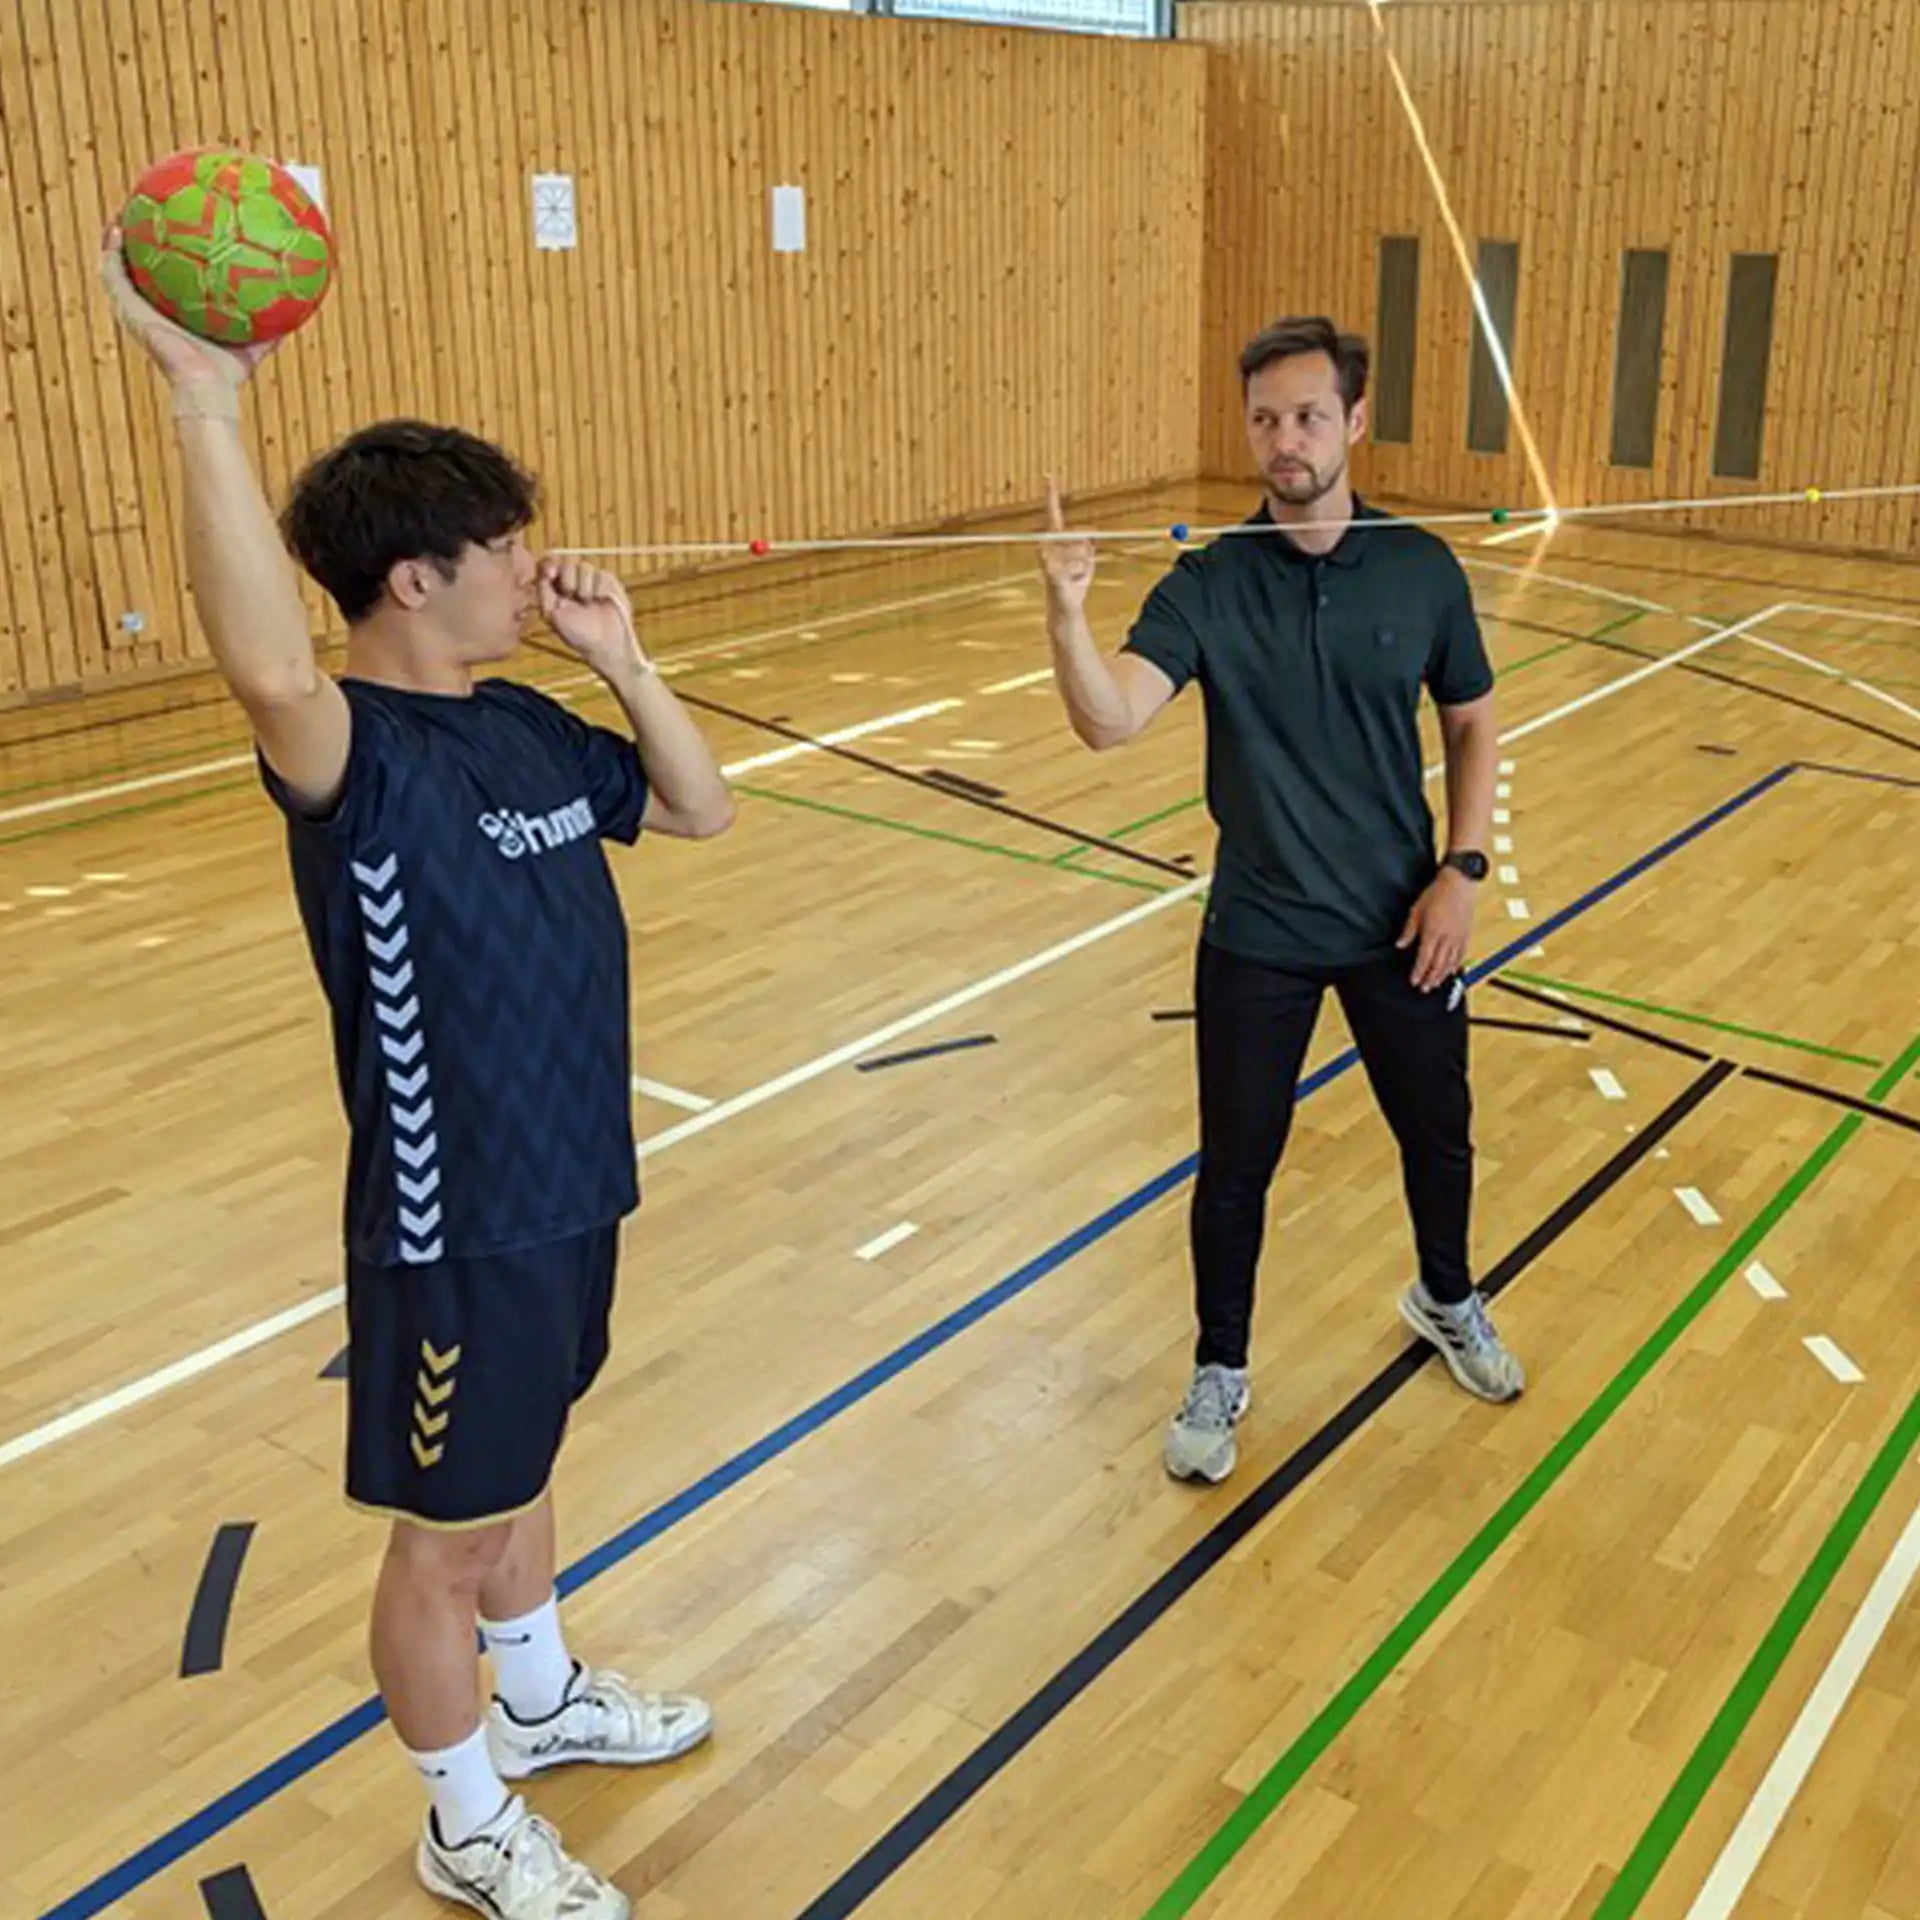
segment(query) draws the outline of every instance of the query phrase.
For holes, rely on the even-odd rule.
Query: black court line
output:
[[[1878,1103],[1768,1070],[1749,1066],[1742,1069],[1746,1077],[1815,1098],[1920,1134],[1920,1118]]]
[[[1436,1357],[1423,1341],[1403,1349],[1326,1423],[1173,1564],[802,1911],[796,1920],[844,1920],[898,1871],[1077,1698]],[[1491,1298],[1508,1287],[1738,1070],[1730,1061],[1715,1060],[1645,1128],[1538,1224],[1489,1274],[1482,1289]]]
[[[1153,1021],[1165,1023],[1170,1022],[1188,1022],[1196,1020],[1196,1010],[1192,1009],[1156,1010],[1149,1015]]]
[[[343,1380],[347,1379],[349,1348],[343,1347],[320,1371],[318,1378],[328,1380]]]
[[[263,1910],[246,1865],[242,1864],[222,1871],[200,1881],[200,1890],[209,1920],[264,1920]]]
[[[1920,740],[1770,686],[1750,681],[1693,660],[1677,662],[1675,670],[1754,694],[1836,722],[1914,752],[1920,752]],[[1660,658],[1608,637],[1591,638],[1590,643],[1647,662]]]
[[[1732,757],[1737,756],[1739,750],[1733,747],[1716,744],[1699,743],[1697,747],[1698,751],[1715,756]]]
[[[1566,1001],[1496,976],[1487,983],[1506,993],[1542,1006],[1567,1013],[1591,1024],[1612,1030],[1698,1062],[1705,1062],[1715,1057],[1704,1050],[1666,1035],[1596,1011],[1583,1004],[1576,1009]]]
[[[1821,762],[1804,761],[1799,763],[1804,770],[1840,777],[1920,791],[1920,780],[1871,770]]]
[[[1193,877],[1181,866],[1113,840],[1105,839],[998,800],[992,800],[958,789],[916,771],[842,745],[829,743],[797,729],[680,689],[677,693],[682,703],[779,736],[821,752],[964,803],[974,805],[1073,841],[1083,848],[1095,848],[1185,881]]]
[[[221,1524],[213,1539],[188,1618],[179,1671],[182,1678],[218,1671],[223,1663],[226,1632],[237,1583],[255,1528],[255,1522]]]
[[[859,1072],[877,1071],[960,1051],[980,1048],[997,1044],[997,1035],[988,1034],[961,1038],[879,1057],[856,1063]]]
[[[947,788],[957,793],[989,800],[1001,800],[1005,798],[1005,790],[969,778],[943,768],[931,767],[924,770],[925,776],[929,781]]]
[[[1591,1043],[1593,1035],[1586,1030],[1560,1027],[1540,1023],[1481,1016],[1469,1016],[1469,1026],[1531,1034],[1581,1044]]]

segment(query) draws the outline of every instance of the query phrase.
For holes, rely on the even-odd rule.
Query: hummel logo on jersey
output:
[[[582,796],[565,807],[540,816],[530,816],[514,809],[480,814],[477,824],[505,858],[518,859],[529,853],[543,853],[592,835],[596,825],[590,802]]]

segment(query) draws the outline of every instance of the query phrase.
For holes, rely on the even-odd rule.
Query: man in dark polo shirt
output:
[[[1349,484],[1349,451],[1365,433],[1366,346],[1321,318],[1278,322],[1249,344],[1241,359],[1248,436],[1266,498],[1245,529],[1184,555],[1149,597],[1122,652],[1103,657],[1085,615],[1096,559],[1091,541],[1042,545],[1055,675],[1077,736],[1098,751],[1132,740],[1190,680],[1200,682],[1207,724],[1207,796],[1220,844],[1198,955],[1196,993],[1201,1153],[1190,1218],[1199,1330],[1194,1378],[1166,1437],[1165,1462],[1174,1476],[1220,1482],[1235,1466],[1234,1427],[1249,1407],[1248,1342],[1267,1195],[1289,1131],[1297,1082],[1325,990],[1337,992],[1376,1097],[1399,1142],[1419,1270],[1399,1304],[1404,1319],[1439,1350],[1459,1385],[1484,1400],[1512,1401],[1525,1385],[1520,1365],[1499,1341],[1471,1279],[1468,1245],[1472,1174],[1464,965],[1490,824],[1498,761],[1491,672],[1461,568],[1441,540],[1362,504]],[[1437,860],[1415,719],[1423,686],[1435,700],[1444,744],[1449,829],[1446,856]],[[1055,489],[1052,527],[1066,526]]]

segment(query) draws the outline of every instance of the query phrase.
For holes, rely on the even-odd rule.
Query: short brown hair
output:
[[[281,518],[282,537],[305,569],[330,595],[349,624],[365,619],[379,603],[391,568],[403,560],[427,560],[448,580],[469,544],[482,544],[527,527],[538,509],[538,484],[506,452],[462,430],[402,418],[363,428],[315,460],[298,478]]]
[[[1345,409],[1349,412],[1366,394],[1370,357],[1366,341],[1358,336],[1341,332],[1325,317],[1288,317],[1275,321],[1247,343],[1238,361],[1244,389],[1254,375],[1275,362],[1316,353],[1325,354],[1334,365]]]

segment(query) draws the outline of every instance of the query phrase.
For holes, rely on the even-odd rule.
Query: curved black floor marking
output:
[[[343,1380],[347,1379],[349,1349],[343,1346],[321,1370],[317,1378],[329,1380]]]
[[[1739,751],[1737,748],[1716,744],[1700,743],[1696,746],[1698,751],[1711,755],[1726,757],[1736,757]]]
[[[1586,1045],[1592,1041],[1592,1034],[1584,1029],[1559,1027],[1536,1022],[1513,1020],[1482,1016],[1469,1016],[1469,1026],[1530,1034]]]
[[[1641,1027],[1583,1005],[1577,1008],[1548,994],[1522,986],[1495,975],[1486,983],[1505,993],[1559,1012],[1571,1014],[1591,1024],[1615,1031],[1698,1062],[1705,1062],[1715,1057],[1701,1049],[1653,1030]]]
[[[1425,1342],[1406,1347],[1330,1419],[1157,1579],[801,1912],[797,1920],[846,1920],[1053,1721],[1436,1356]],[[1482,1290],[1490,1297],[1501,1293],[1737,1071],[1732,1062],[1715,1060],[1653,1120],[1528,1234],[1485,1279]]]
[[[183,1678],[219,1670],[223,1662],[225,1638],[235,1591],[256,1523],[223,1523],[213,1539],[187,1622],[179,1674]]]
[[[264,1914],[247,1867],[243,1863],[201,1880],[200,1890],[209,1920],[264,1920]]]
[[[1162,1023],[1181,1022],[1190,1022],[1196,1020],[1196,1010],[1190,1009],[1159,1010],[1152,1012],[1150,1017],[1153,1021]]]
[[[997,1044],[997,1036],[989,1034],[956,1039],[879,1057],[856,1063],[858,1072],[870,1072],[898,1066],[964,1050],[970,1050]]]
[[[1804,770],[1855,780],[1888,785],[1920,791],[1920,780],[1873,770],[1819,762],[1805,761],[1799,763]]]
[[[1083,848],[1094,848],[1185,881],[1193,876],[1179,864],[1016,807],[1004,801],[988,799],[949,785],[929,776],[842,745],[825,742],[800,730],[680,689],[678,696],[682,703],[779,736],[849,762],[960,801],[976,806],[1072,840]]]
[[[1714,681],[1815,714],[1914,752],[1920,752],[1920,740],[1772,687],[1750,681],[1693,660],[1676,662],[1675,671]],[[1611,638],[1588,636],[1589,643],[1647,662],[1661,658]]]

